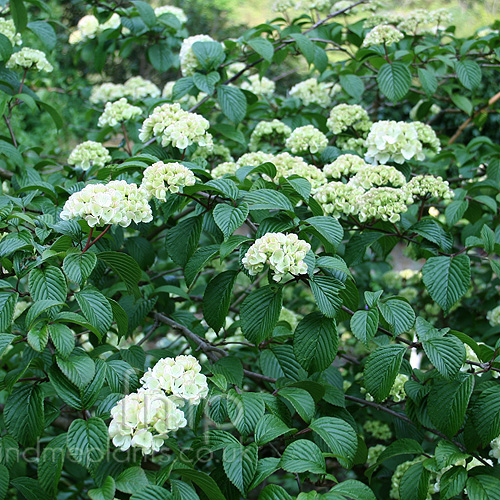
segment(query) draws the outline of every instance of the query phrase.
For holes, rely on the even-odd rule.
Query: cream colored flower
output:
[[[187,186],[194,185],[196,181],[193,172],[181,164],[176,162],[170,163],[166,163],[159,161],[146,168],[144,172],[141,187],[148,199],[154,197],[165,202],[167,192],[175,193],[182,192],[182,187]]]

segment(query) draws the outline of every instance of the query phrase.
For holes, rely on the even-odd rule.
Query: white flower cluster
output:
[[[367,458],[366,463],[369,467],[375,464],[383,451],[386,449],[386,445],[379,444],[368,448]]]
[[[184,39],[181,46],[179,55],[180,59],[180,64],[182,75],[185,77],[194,75],[195,71],[200,68],[200,64],[192,48],[193,44],[197,42],[206,42],[208,41],[213,42],[214,40],[211,36],[207,35],[199,34],[201,35],[195,35]]]
[[[101,143],[93,141],[85,141],[74,148],[70,154],[68,160],[68,164],[80,168],[85,171],[90,169],[92,166],[102,167],[111,161],[111,157],[107,148],[104,147]]]
[[[312,104],[316,104],[320,106],[326,106],[330,105],[333,95],[341,91],[340,85],[336,84],[334,85],[330,83],[318,82],[317,78],[310,78],[293,86],[290,90],[290,95],[300,99],[305,106]]]
[[[323,171],[327,177],[330,177],[335,179],[339,179],[343,177],[349,177],[367,166],[367,163],[359,156],[351,154],[345,154],[339,156],[331,163],[324,166]]]
[[[392,222],[396,222],[400,220],[400,214],[406,212],[409,205],[414,201],[405,189],[399,189],[388,187],[380,187],[378,188],[372,188],[359,197],[357,201],[359,205],[358,216],[360,221],[364,222],[372,218]]]
[[[123,84],[107,83],[102,83],[104,84],[93,86],[91,93],[89,100],[93,104],[112,102],[125,96],[125,89]]]
[[[265,265],[269,265],[271,270],[275,273],[273,277],[274,281],[279,282],[288,273],[295,275],[303,274],[307,273],[307,266],[303,260],[311,247],[309,243],[299,239],[296,234],[268,233],[257,240],[248,250],[242,260],[243,266],[248,270],[251,275],[256,275],[264,269]]]
[[[415,199],[424,198],[434,198],[451,199],[455,193],[450,189],[448,181],[444,181],[441,177],[437,177],[430,175],[417,175],[411,179],[405,187],[405,188]]]
[[[422,98],[410,111],[409,116],[411,120],[416,121],[419,109],[425,101]],[[436,115],[441,112],[442,108],[438,105],[433,103],[429,109],[428,113],[431,117]]]
[[[246,68],[246,64],[242,62],[236,62],[229,64],[226,69],[228,79],[233,77],[241,71],[245,69]]]
[[[164,14],[171,14],[177,18],[181,25],[185,24],[187,20],[187,17],[185,13],[181,8],[169,5],[157,7],[154,10],[156,16],[159,17]]]
[[[432,152],[437,154],[441,149],[441,145],[439,140],[435,132],[432,127],[424,123],[418,121],[414,121],[413,124],[417,131],[418,137],[424,148],[425,148]]]
[[[490,442],[491,451],[490,449],[489,455],[490,457],[495,458],[496,458],[498,463],[500,463],[500,436],[497,437]]]
[[[454,463],[447,466],[438,471],[436,475],[431,474],[431,479],[430,484],[432,487],[431,493],[436,493],[440,492],[440,484],[443,474],[454,466],[464,467],[468,472],[471,468],[488,465],[493,468],[493,463],[490,459],[485,459],[484,463],[474,456],[467,464],[467,458],[462,458],[455,461]],[[467,494],[467,489],[463,491]]]
[[[117,29],[120,25],[120,17],[117,13],[113,13],[111,17],[106,22],[101,24],[94,15],[87,15],[80,19],[77,25],[77,29],[70,34],[69,41],[70,44],[76,44],[96,37],[100,33],[108,29]]]
[[[296,6],[297,0],[275,0],[277,1],[273,4],[272,9],[275,12],[284,12],[287,10]]]
[[[201,373],[201,366],[195,357],[188,355],[180,355],[175,358],[164,358],[159,360],[152,369],[150,367],[141,380],[145,388],[155,390],[159,389],[164,391],[175,401],[177,405],[182,407],[185,401],[197,406],[208,393],[208,388],[206,376]]]
[[[17,52],[13,53],[7,62],[5,67],[12,69],[18,69],[23,70],[36,68],[38,71],[53,72],[53,66],[48,61],[45,53],[39,50],[27,47],[23,47]]]
[[[356,186],[350,183],[345,184],[338,181],[332,181],[316,189],[314,195],[314,199],[321,204],[325,214],[337,217],[344,215],[357,214],[359,209],[359,204],[357,200],[362,196],[364,192],[362,188]]]
[[[413,123],[390,121],[383,120],[377,122],[372,125],[365,143],[367,150],[365,160],[371,163],[385,163],[391,160],[401,164],[408,160],[414,158],[420,161],[425,159],[422,142],[419,139],[419,133]]]
[[[282,321],[287,322],[290,326],[292,331],[294,331],[302,318],[303,317],[293,311],[284,307],[282,307],[278,321],[280,322]]]
[[[190,186],[195,184],[196,180],[194,175],[191,170],[181,164],[176,162],[170,163],[166,163],[159,161],[146,168],[144,172],[141,188],[145,193],[148,199],[154,197],[165,202],[167,192],[176,193],[180,192],[184,186]]]
[[[233,162],[223,162],[217,166],[211,171],[211,175],[214,179],[223,177],[226,175],[233,175],[240,166]]]
[[[493,309],[487,312],[487,316],[486,317],[492,327],[499,326],[500,324],[500,305],[498,306],[497,306]]]
[[[184,413],[180,408],[184,406],[186,401],[196,405],[208,394],[207,378],[201,373],[201,367],[194,356],[179,355],[175,359],[169,358],[160,359],[156,365],[148,370],[141,379],[142,387],[136,392],[128,395],[118,402],[111,412],[112,419],[108,431],[114,445],[125,451],[131,447],[139,447],[145,456],[159,450],[171,433],[187,425]]]
[[[151,208],[143,191],[134,184],[129,184],[125,181],[112,181],[107,184],[89,184],[80,191],[72,194],[66,202],[60,215],[61,220],[80,219],[86,220],[90,227],[108,225],[119,225],[127,228],[133,220],[136,223],[149,222],[153,219]]]
[[[107,102],[103,112],[98,120],[98,126],[102,128],[107,126],[114,127],[121,123],[126,121],[142,113],[141,108],[131,105],[126,98],[122,98],[114,102]]]
[[[331,109],[331,111],[327,123],[327,127],[333,134],[337,135],[345,131],[350,127],[359,132],[365,132],[370,129],[372,123],[366,111],[359,105],[340,104]]]
[[[405,383],[409,380],[409,376],[402,374],[398,374],[392,387],[389,395],[395,402],[399,402],[403,401],[406,397],[406,393],[404,387]]]
[[[378,187],[390,185],[394,187],[399,187],[406,184],[406,177],[394,167],[385,165],[374,165],[366,164],[363,168],[359,169],[355,176],[351,180],[350,182],[367,190],[373,187]]]
[[[202,158],[206,160],[211,163],[218,162],[231,162],[235,159],[232,157],[230,149],[226,146],[222,144],[215,144],[208,146],[202,146],[198,147],[196,151],[192,154],[191,159]]]
[[[258,150],[263,137],[274,146],[275,143],[282,143],[285,139],[289,137],[292,131],[291,128],[279,120],[274,119],[271,121],[262,121],[258,123],[252,132],[249,143],[249,149],[254,152]]]
[[[386,441],[392,438],[392,433],[388,424],[382,422],[377,420],[368,420],[363,424],[363,429],[376,439],[382,440]]]
[[[182,150],[195,143],[201,146],[212,146],[212,136],[207,131],[211,124],[202,116],[194,113],[190,113],[182,109],[179,103],[167,104],[155,107],[152,113],[143,123],[139,136],[140,140],[147,141],[154,137],[160,142],[163,147],[170,144],[174,147]]]
[[[161,93],[160,89],[152,82],[143,78],[140,76],[135,76],[127,80],[124,84],[125,97],[128,97],[134,100],[140,100],[148,97],[155,98],[159,97]]]
[[[325,11],[331,8],[332,0],[300,0],[297,5],[297,7],[306,10],[312,10]]]
[[[240,84],[241,89],[247,90],[253,93],[257,96],[260,96],[270,98],[273,96],[276,87],[275,82],[265,77],[261,78],[257,73],[248,77],[248,81],[244,81]]]
[[[308,152],[312,154],[320,153],[328,146],[328,139],[323,133],[312,125],[306,125],[295,129],[287,139],[285,145],[295,154],[301,152]]]
[[[366,36],[363,42],[362,46],[367,47],[382,44],[389,46],[394,43],[396,43],[403,39],[404,37],[403,33],[395,27],[385,24],[387,25],[379,25],[373,28]]]
[[[16,32],[16,28],[13,20],[10,19],[0,18],[0,33],[8,38],[12,45],[22,45],[22,39],[20,34]]]

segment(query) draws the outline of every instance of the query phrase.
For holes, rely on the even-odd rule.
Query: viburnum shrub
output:
[[[0,110],[4,117],[0,140],[0,338],[1,368],[0,499],[185,500],[358,500],[499,499],[500,484],[500,337],[500,213],[500,138],[497,110],[500,57],[499,23],[461,39],[447,10],[416,10],[401,16],[374,2],[277,0],[275,18],[228,40],[189,32],[190,22],[181,8],[141,1],[79,2],[83,15],[69,26],[60,9],[77,3],[10,0],[0,11]]]

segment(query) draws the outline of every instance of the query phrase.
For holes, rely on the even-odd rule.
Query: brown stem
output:
[[[124,136],[126,143],[126,150],[130,157],[131,155],[132,157],[132,150],[131,146],[126,129],[125,124],[123,121],[121,125]]]
[[[82,253],[86,252],[90,246],[92,235],[93,235],[94,227],[91,227],[88,238],[86,244],[86,245],[83,250]]]
[[[14,147],[17,147],[18,146],[16,138],[12,128],[10,120],[8,116],[4,114],[3,117],[9,131]]]
[[[86,246],[82,252],[83,253],[85,252],[99,240],[99,239],[103,237],[110,228],[111,226],[111,224],[107,226],[102,233],[97,236],[94,241],[90,242],[90,238],[92,233],[93,227],[89,236],[89,239]]]

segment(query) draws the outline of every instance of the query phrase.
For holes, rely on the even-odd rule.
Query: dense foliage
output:
[[[0,106],[4,124],[0,138],[0,343],[1,365],[0,499],[185,500],[266,500],[499,499],[500,486],[499,288],[500,284],[500,151],[497,113],[500,49],[498,25],[488,26],[466,39],[457,37],[448,12],[416,10],[405,16],[388,13],[375,1],[277,0],[275,20],[216,41],[217,30],[190,37],[189,9],[137,1],[74,2],[86,15],[68,27],[68,2],[49,4],[36,0],[3,1],[0,22]]]

